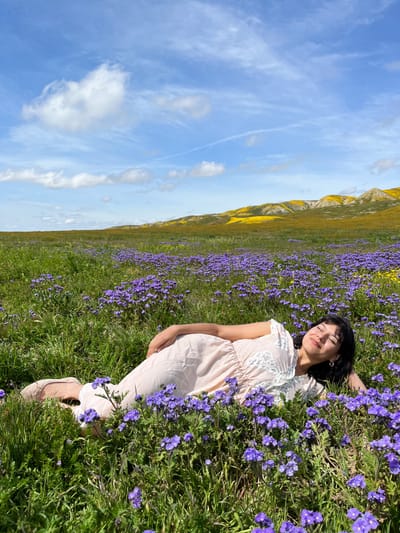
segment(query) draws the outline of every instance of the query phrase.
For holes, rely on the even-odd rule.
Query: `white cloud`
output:
[[[398,160],[392,159],[380,159],[376,161],[370,166],[370,170],[372,174],[381,174],[388,171],[392,169],[400,166],[400,162]]]
[[[142,169],[135,168],[131,168],[123,172],[116,177],[115,180],[120,183],[124,183],[139,184],[146,183],[152,180],[152,176],[150,172],[146,170]]]
[[[85,173],[79,173],[70,178],[65,177],[62,171],[56,172],[52,171],[44,172],[37,171],[33,169],[23,169],[21,170],[7,170],[3,172],[0,172],[0,182],[29,182],[44,186],[44,187],[54,189],[60,189],[64,188],[69,189],[75,189],[83,187],[89,187],[107,183],[109,181],[106,175],[96,175]]]
[[[189,178],[196,178],[211,177],[220,175],[225,172],[225,167],[223,164],[210,161],[204,161],[190,168],[184,169],[174,169],[170,170],[167,174],[168,179],[172,180],[172,182],[167,182],[162,184],[163,190],[169,190],[175,187],[175,183],[179,180]]]
[[[169,178],[176,179],[182,178],[186,176],[188,171],[182,170],[172,169],[174,170],[170,170],[167,175]]]
[[[198,165],[192,168],[189,174],[194,177],[210,177],[220,175],[225,172],[225,168],[223,164],[213,162],[203,161]]]
[[[211,106],[208,98],[199,95],[187,96],[169,96],[171,97],[161,96],[157,97],[155,101],[158,106],[167,111],[177,112],[186,115],[188,115],[195,119],[202,118],[211,112]]]
[[[114,175],[98,174],[98,175],[84,172],[76,174],[71,177],[65,177],[62,171],[55,172],[53,171],[42,172],[34,169],[22,169],[20,170],[7,170],[0,173],[0,182],[26,182],[40,185],[46,188],[55,189],[77,189],[102,185],[111,185],[120,183],[133,184],[141,184],[149,182],[153,179],[151,173],[146,170],[138,169],[130,169],[119,174]]]
[[[23,106],[22,114],[25,119],[37,119],[46,126],[52,128],[69,132],[76,132],[89,129],[108,119],[117,117],[121,109],[125,97],[128,74],[117,66],[102,64],[101,66],[90,72],[81,81],[55,81],[46,86],[40,96],[30,104]]]

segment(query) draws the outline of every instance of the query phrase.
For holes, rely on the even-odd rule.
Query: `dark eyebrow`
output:
[[[339,327],[337,327],[337,329],[336,333],[332,333],[332,335],[340,341],[342,340],[342,337],[341,332]],[[323,322],[322,322],[318,325],[321,325],[325,327],[326,330],[327,328],[327,323]]]

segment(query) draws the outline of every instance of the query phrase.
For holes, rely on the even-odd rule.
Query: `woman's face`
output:
[[[308,330],[304,336],[302,342],[302,348],[313,362],[315,364],[326,361],[335,361],[338,357],[341,344],[340,337],[340,330],[339,326],[322,322]]]

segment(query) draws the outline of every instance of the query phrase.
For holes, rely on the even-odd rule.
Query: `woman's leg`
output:
[[[90,383],[83,386],[79,396],[80,405],[74,408],[77,416],[86,410],[94,408],[101,418],[109,417],[117,404],[124,410],[134,404],[137,396],[145,397],[159,390],[165,385],[172,384],[177,385],[176,395],[188,395],[193,389],[196,378],[196,369],[198,365],[198,356],[192,354],[192,349],[185,336],[177,339],[173,345],[169,346],[157,353],[144,360],[117,384],[108,383],[102,387],[93,388]],[[110,396],[114,398],[113,402],[108,401]]]

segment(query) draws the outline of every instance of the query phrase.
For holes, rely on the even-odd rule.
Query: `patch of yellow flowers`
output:
[[[400,284],[400,269],[395,269],[390,271],[384,272],[379,272],[374,275],[376,281],[383,281],[387,283],[387,282],[396,283]]]

